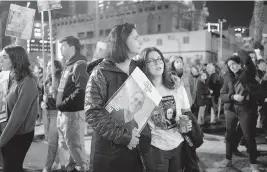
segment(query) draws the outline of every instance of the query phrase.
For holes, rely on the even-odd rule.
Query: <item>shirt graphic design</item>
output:
[[[160,129],[165,130],[171,129],[175,127],[177,127],[176,118],[176,105],[175,101],[174,96],[166,96],[164,97],[163,97],[161,102],[160,105],[153,110],[151,118],[154,123],[155,127]]]

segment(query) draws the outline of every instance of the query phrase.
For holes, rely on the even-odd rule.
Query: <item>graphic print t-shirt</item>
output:
[[[161,102],[160,105],[153,110],[152,115],[148,123],[152,131],[152,139],[151,144],[156,147],[162,150],[170,150],[174,149],[179,146],[181,142],[183,142],[183,138],[179,132],[177,126],[177,121],[179,120],[179,116],[182,115],[182,109],[190,109],[190,105],[185,88],[181,84],[181,86],[174,90],[170,90],[166,88],[164,89],[158,90],[162,96],[163,97]]]

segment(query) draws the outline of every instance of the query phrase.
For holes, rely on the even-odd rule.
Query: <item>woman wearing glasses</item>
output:
[[[151,143],[151,160],[156,172],[175,172],[182,171],[182,163],[181,150],[184,139],[177,125],[168,125],[168,116],[172,116],[175,120],[174,124],[175,123],[179,123],[181,115],[186,112],[190,112],[190,106],[185,88],[181,85],[174,89],[174,82],[172,82],[170,75],[167,71],[164,61],[162,53],[156,48],[152,47],[153,48],[147,48],[143,50],[140,56],[140,60],[144,65],[142,70],[146,75],[162,96],[162,100],[159,106],[155,108],[153,114],[161,115],[163,120],[159,121],[154,121],[155,117],[152,115],[151,119],[148,121],[151,131],[152,138]],[[189,119],[185,125],[187,132],[191,130],[192,124]]]
[[[109,40],[105,58],[92,72],[86,88],[85,105],[86,120],[89,125],[91,125],[94,130],[92,138],[91,153],[91,158],[90,170],[96,172],[141,172],[143,168],[139,154],[139,152],[136,147],[140,143],[141,144],[143,136],[148,129],[150,128],[146,127],[141,134],[141,138],[136,129],[131,130],[127,129],[122,122],[118,121],[105,111],[103,109],[106,103],[127,79],[131,72],[136,68],[136,63],[131,59],[141,52],[141,43],[135,25],[127,23],[120,25],[116,25],[111,31],[109,35]],[[143,139],[147,141],[149,148],[150,141],[149,136],[150,132],[146,132],[149,134]],[[142,145],[138,146],[142,150]]]

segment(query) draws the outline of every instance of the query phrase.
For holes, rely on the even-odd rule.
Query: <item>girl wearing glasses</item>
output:
[[[151,131],[152,138],[151,143],[151,161],[155,172],[175,172],[182,171],[182,163],[181,150],[184,139],[177,126],[173,125],[168,125],[168,116],[174,117],[176,122],[179,123],[179,120],[182,113],[190,111],[190,106],[185,88],[181,85],[174,89],[174,82],[172,82],[170,75],[167,71],[163,56],[161,52],[157,48],[151,47],[153,48],[145,48],[142,52],[140,56],[140,60],[144,65],[142,68],[142,70],[146,75],[162,96],[162,100],[160,104],[155,110],[161,114],[166,120],[161,120],[163,124],[159,124],[154,122],[153,117],[148,121]],[[192,124],[190,120],[186,124],[187,132],[191,130]],[[170,113],[171,111],[171,115],[167,115]]]

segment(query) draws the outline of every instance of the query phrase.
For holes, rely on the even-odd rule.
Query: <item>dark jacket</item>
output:
[[[139,146],[139,152],[137,149],[129,150],[127,146],[131,139],[132,133],[118,121],[110,116],[107,111],[103,110],[103,108],[107,102],[127,79],[128,75],[119,69],[112,61],[105,60],[96,66],[91,75],[86,88],[85,106],[86,122],[94,129],[92,143],[93,153],[90,155],[92,162],[91,170],[95,172],[141,172],[143,168],[140,157],[140,153],[144,154],[148,152],[150,146],[151,136],[151,131],[147,125],[141,134]],[[137,64],[132,60],[130,74]]]
[[[236,76],[233,75],[233,74],[228,67],[228,71],[230,82],[228,82],[228,89],[229,89],[228,93],[222,94],[221,95],[222,100],[224,103],[228,103],[239,104],[239,102],[234,101],[233,98],[234,93],[235,95],[235,90],[234,85],[236,82],[240,82],[248,93],[250,98],[247,103],[246,103],[248,107],[255,107],[256,103],[259,101],[260,97],[258,92],[259,88],[260,88],[258,83],[255,78],[256,76],[256,68],[253,62],[250,57],[245,51],[242,50],[238,52],[238,55],[242,61],[242,62],[245,66],[241,71],[240,70]],[[227,83],[223,85],[226,86]]]
[[[229,101],[230,100],[229,96],[229,92],[233,92],[231,85],[230,87],[231,78],[229,74],[229,72],[226,72],[223,76],[223,85],[220,92],[220,97],[222,101],[224,104],[224,110],[234,111],[233,110],[233,102]],[[228,89],[230,88],[231,90]]]
[[[87,61],[85,57],[79,53],[76,53],[66,64],[65,68],[64,68],[60,82],[60,85],[58,89],[57,100],[57,107],[59,111],[64,112],[75,112],[79,111],[84,110],[85,90],[87,82],[89,77],[86,71],[86,61]],[[75,71],[73,69],[74,66],[77,61],[84,61],[84,63],[80,63],[77,67]]]
[[[220,74],[214,73],[210,75],[208,80],[208,84],[209,88],[213,91],[212,96],[214,96],[216,101],[217,104],[217,101],[220,95],[220,90],[222,86],[222,80],[220,76],[218,75]]]
[[[209,89],[208,84],[203,82],[199,79],[198,78],[197,85],[196,100],[197,107],[198,106],[200,106],[209,105],[207,104],[211,103],[211,95]]]

